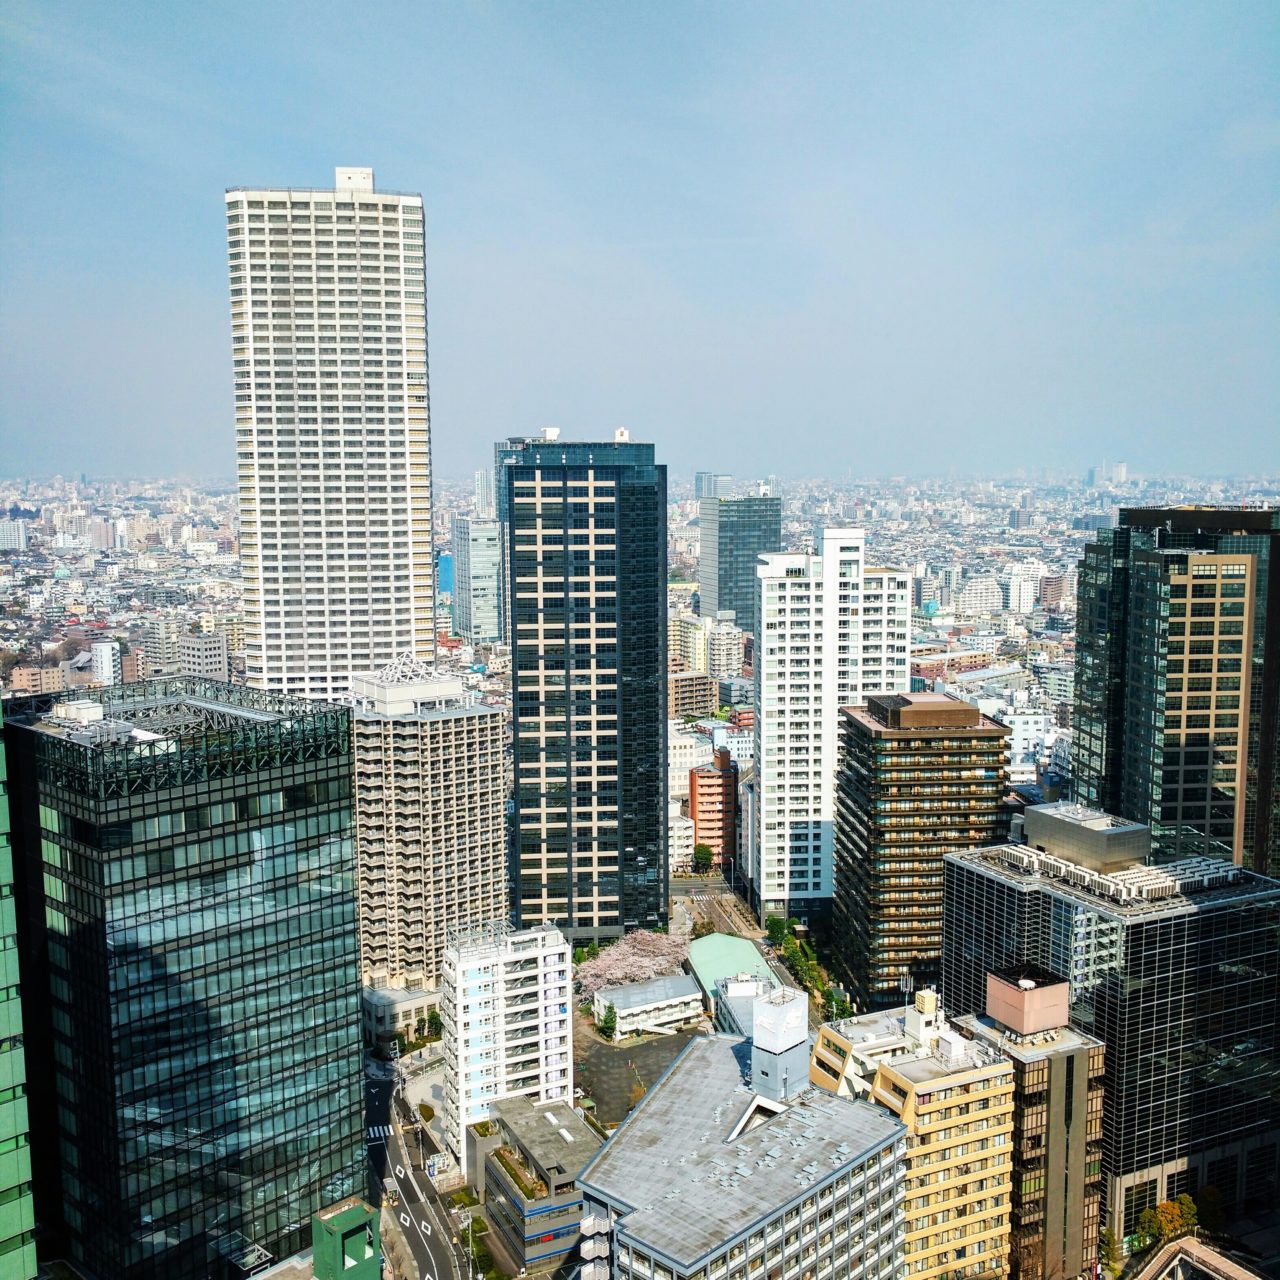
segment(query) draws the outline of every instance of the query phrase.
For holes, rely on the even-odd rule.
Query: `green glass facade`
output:
[[[23,1025],[20,996],[19,957],[10,824],[10,808],[4,746],[0,740],[0,1275],[17,1280],[31,1280],[36,1274],[36,1252],[33,1237],[34,1217]]]
[[[313,1212],[365,1186],[359,966],[350,793],[351,737],[349,711],[190,677],[99,690],[86,699],[32,699],[11,708],[4,731],[21,805],[14,815],[15,850],[21,862],[31,966],[25,1013],[47,1073],[32,1107],[47,1144],[37,1153],[37,1202],[52,1205],[41,1240],[90,1274],[124,1280],[236,1277],[307,1246]]]
[[[1261,873],[1280,866],[1280,512],[1178,508],[1122,510],[1118,528],[1101,531],[1081,561],[1073,734],[1073,786],[1077,801],[1151,826],[1155,851],[1164,858],[1206,854],[1229,857]]]

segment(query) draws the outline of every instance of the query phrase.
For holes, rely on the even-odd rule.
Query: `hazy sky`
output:
[[[1140,4],[499,3],[136,3],[3,0],[0,472],[232,473],[232,413],[222,188],[235,185],[328,185],[334,165],[373,165],[380,185],[426,195],[433,446],[437,473],[456,476],[490,460],[493,439],[554,424],[579,437],[627,425],[675,468],[755,473],[990,472],[1127,457],[1132,470],[1251,471],[1280,468],[1280,26],[1274,1]]]

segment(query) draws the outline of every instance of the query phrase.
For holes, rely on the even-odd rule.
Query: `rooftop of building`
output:
[[[688,950],[688,963],[704,992],[712,996],[719,979],[743,974],[764,979],[772,986],[780,985],[761,953],[749,940],[728,934],[714,933],[691,941]]]
[[[1046,887],[1085,906],[1116,916],[1130,918],[1196,911],[1253,898],[1280,899],[1280,883],[1222,860],[1202,856],[1179,860],[1158,867],[1138,865],[1107,874],[1024,845],[1008,844],[976,850],[947,853],[944,861],[979,868],[1027,891]]]
[[[506,1127],[539,1165],[549,1173],[575,1177],[601,1147],[602,1139],[570,1106],[562,1102],[535,1103],[525,1096],[500,1099],[492,1105],[492,1116]]]
[[[545,923],[519,930],[507,920],[503,919],[449,927],[446,933],[446,950],[458,952],[462,957],[548,946],[568,946],[564,936],[554,924]]]
[[[175,676],[95,689],[79,689],[10,700],[4,705],[5,718],[22,723],[44,735],[90,749],[122,745],[163,744],[239,729],[273,726],[290,727],[335,714],[347,715],[345,708],[197,676]]]
[[[618,1234],[643,1242],[685,1269],[811,1193],[810,1187],[837,1176],[904,1133],[901,1124],[876,1106],[810,1090],[776,1114],[750,1089],[750,1040],[715,1036],[695,1039],[634,1110],[578,1181],[623,1208]]]
[[[968,1014],[953,1018],[954,1024],[961,1029],[994,1045],[1002,1054],[1024,1063],[1034,1062],[1053,1055],[1085,1048],[1097,1048],[1104,1042],[1068,1025],[1041,1032],[1025,1038],[1017,1038],[1010,1035],[1005,1027],[987,1015]]]
[[[867,1071],[883,1062],[904,1078],[917,1085],[929,1083],[963,1072],[999,1065],[1002,1060],[998,1052],[985,1043],[967,1041],[958,1035],[935,1002],[937,1020],[931,1035],[922,1020],[922,1029],[927,1038],[922,1040],[908,1025],[911,1016],[921,1012],[921,1002],[934,993],[927,989],[917,994],[917,1006],[870,1012],[825,1025],[849,1044],[852,1056],[860,1060]]]
[[[985,715],[973,704],[946,693],[932,692],[912,692],[868,696],[865,706],[843,708],[845,716],[880,736],[897,735],[911,736],[922,731],[959,731],[999,737],[1007,733],[1007,727]]]
[[[615,1008],[619,1012],[626,1012],[630,1010],[668,1001],[701,996],[700,989],[696,979],[688,974],[660,976],[644,981],[602,988],[597,995]]]

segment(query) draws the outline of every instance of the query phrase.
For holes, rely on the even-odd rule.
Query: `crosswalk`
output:
[[[368,1132],[368,1141],[384,1140],[392,1135],[394,1129],[389,1125],[369,1126]]]

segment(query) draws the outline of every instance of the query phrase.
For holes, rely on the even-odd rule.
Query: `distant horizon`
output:
[[[658,464],[667,466],[669,477],[693,480],[701,471],[727,475],[736,482],[757,483],[774,474],[782,483],[803,484],[827,482],[835,486],[847,484],[906,483],[945,481],[1020,484],[1060,484],[1064,482],[1084,483],[1083,476],[1090,466],[1105,465],[1102,461],[1074,469],[1036,468],[1041,474],[946,471],[842,474],[834,476],[794,472],[716,471],[711,467],[675,468],[658,456]],[[1144,471],[1129,465],[1128,485],[1139,481],[1208,483],[1247,482],[1280,486],[1280,465],[1272,472],[1192,473],[1173,471]],[[239,484],[235,474],[150,473],[146,474],[84,472],[86,483],[104,482],[125,483],[211,484],[234,489]],[[35,473],[0,474],[0,484],[64,481],[79,484],[81,469]],[[433,466],[434,480],[453,485],[471,484],[478,469],[442,474]],[[562,436],[565,443],[590,442],[592,437],[583,436],[579,442]]]

